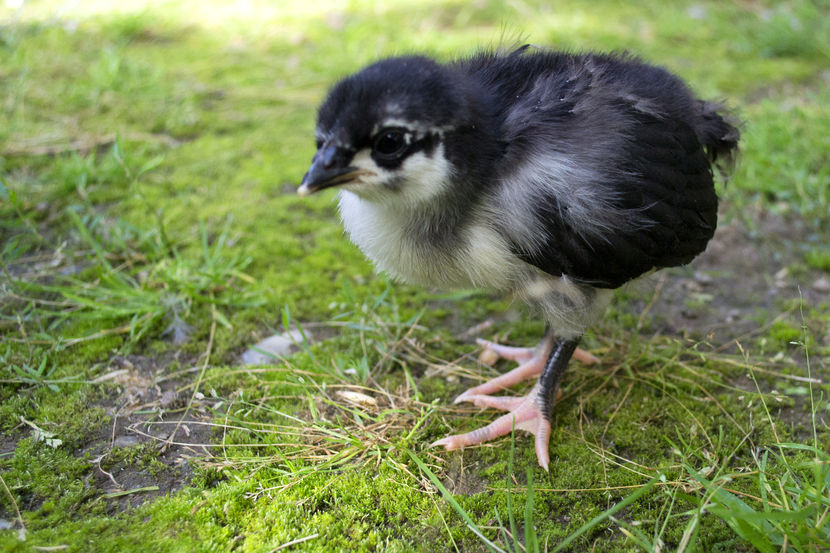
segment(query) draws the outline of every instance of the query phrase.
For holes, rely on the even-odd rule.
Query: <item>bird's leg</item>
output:
[[[477,343],[486,350],[492,351],[502,358],[514,361],[520,364],[516,368],[484,383],[469,389],[464,392],[455,399],[453,403],[460,403],[466,401],[472,402],[481,396],[498,392],[526,380],[541,374],[555,338],[548,328],[544,336],[536,348],[523,348],[506,346],[477,338]],[[599,363],[599,359],[586,351],[576,348],[572,356],[582,363],[589,364]]]
[[[505,346],[487,341],[478,339],[477,343],[484,348],[493,351],[500,357],[520,363],[517,367],[510,371],[473,388],[468,389],[456,398],[454,403],[460,403],[466,401],[474,401],[477,397],[498,392],[530,378],[537,376],[542,372],[545,360],[549,354],[554,340],[553,334],[548,330],[536,348],[521,348]]]
[[[450,436],[434,442],[433,446],[443,445],[448,451],[491,440],[508,433],[514,428],[525,430],[535,435],[535,448],[539,464],[548,471],[549,459],[548,445],[551,429],[551,419],[557,391],[566,367],[576,348],[579,338],[554,342],[543,368],[539,381],[526,397],[494,397],[486,395],[479,395],[472,400],[477,406],[490,407],[509,411],[487,426],[465,434]]]

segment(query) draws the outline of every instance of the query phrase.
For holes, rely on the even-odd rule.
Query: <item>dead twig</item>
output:
[[[26,527],[21,514],[18,507],[13,495],[12,495],[1,474],[0,475],[0,483],[3,487],[10,500],[15,512],[18,522],[21,528],[21,532],[25,535]]]
[[[276,553],[276,552],[291,546],[311,540],[316,538],[320,535],[316,533],[315,534],[289,541],[271,550],[269,553]]]

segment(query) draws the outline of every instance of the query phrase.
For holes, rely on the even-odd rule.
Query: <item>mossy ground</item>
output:
[[[543,551],[571,538],[567,551],[694,550],[729,551],[754,549],[719,507],[729,502],[706,479],[765,513],[777,505],[794,475],[821,469],[814,451],[775,445],[789,442],[827,452],[830,253],[830,7],[824,2],[566,2],[461,2],[442,0],[400,3],[182,2],[162,3],[31,3],[0,7],[0,383],[0,550],[130,551],[483,551],[488,549],[410,456],[426,463],[484,535],[503,549],[527,547],[524,524],[531,521]],[[335,79],[382,55],[418,51],[445,58],[514,39],[569,49],[628,50],[683,75],[703,97],[724,98],[743,121],[742,161],[722,193],[721,228],[708,251],[692,264],[623,290],[603,321],[586,338],[584,346],[602,358],[601,366],[571,366],[554,422],[549,475],[538,468],[528,439],[516,435],[512,466],[510,438],[453,454],[426,448],[436,438],[485,423],[493,413],[452,407],[451,398],[472,383],[498,371],[476,362],[475,336],[532,345],[543,328],[509,300],[480,293],[449,293],[390,284],[345,240],[329,193],[300,199],[293,192],[313,153],[314,109]],[[295,354],[260,367],[239,366],[239,355],[258,340],[298,324],[312,336]],[[799,495],[819,532],[805,542],[819,551],[830,499],[826,482]],[[657,475],[657,483],[623,510],[587,525]],[[510,515],[521,521],[515,537],[508,536]],[[465,332],[487,318],[490,327]]]

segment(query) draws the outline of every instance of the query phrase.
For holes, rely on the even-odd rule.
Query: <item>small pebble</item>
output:
[[[699,283],[703,285],[708,285],[714,283],[714,278],[710,275],[706,273],[697,270],[694,274],[694,279]]]
[[[295,343],[301,343],[303,339],[300,331],[295,329],[288,332],[274,335],[261,341],[243,353],[241,357],[242,364],[251,365],[255,365],[272,364],[278,361],[280,357],[288,355],[294,352],[298,349]],[[307,332],[304,333],[310,342],[313,337]]]
[[[499,355],[494,351],[490,349],[484,349],[480,354],[478,358],[479,362],[485,365],[490,366],[494,365],[499,359]]]
[[[775,273],[774,278],[775,282],[775,286],[779,288],[783,288],[788,286],[788,282],[786,280],[789,275],[789,270],[785,267]]]
[[[812,284],[813,289],[819,292],[825,293],[830,292],[830,280],[825,276],[823,276],[818,279]]]

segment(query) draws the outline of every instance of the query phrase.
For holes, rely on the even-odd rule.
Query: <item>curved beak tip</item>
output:
[[[302,183],[300,187],[297,190],[297,195],[300,197],[305,197],[311,194],[312,192],[311,188],[309,187],[307,183]]]

